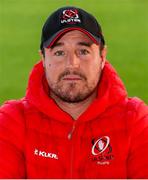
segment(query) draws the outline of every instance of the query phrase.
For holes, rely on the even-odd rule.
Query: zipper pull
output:
[[[69,132],[68,137],[69,141],[72,137],[73,133],[75,129],[75,123],[74,123],[71,131]]]

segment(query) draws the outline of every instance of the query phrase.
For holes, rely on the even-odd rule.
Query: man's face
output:
[[[50,93],[63,101],[71,103],[79,102],[84,100],[90,96],[96,91],[97,87],[105,60],[105,55],[100,55],[99,46],[94,43],[90,38],[83,33],[77,30],[76,30],[65,33],[50,49],[45,48],[45,53],[44,64],[45,72],[48,84],[50,88]],[[101,53],[104,54],[106,53]]]

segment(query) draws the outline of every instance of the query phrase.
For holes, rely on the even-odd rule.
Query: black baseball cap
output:
[[[41,40],[40,48],[42,51],[43,47],[49,48],[57,41],[60,36],[69,31],[74,30],[78,30],[84,33],[89,37],[97,44],[99,44],[100,40],[105,46],[105,41],[103,36],[101,27],[94,16],[87,12],[82,9],[72,6],[67,6],[58,9],[49,16],[46,21],[42,29],[42,33]]]

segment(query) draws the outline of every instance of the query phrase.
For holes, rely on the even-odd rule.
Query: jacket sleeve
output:
[[[127,172],[128,178],[136,178],[134,179],[148,178],[148,106],[146,105],[142,102],[139,102],[137,107],[132,120],[132,122],[130,118],[129,121],[128,119],[130,128],[129,127],[130,139],[130,144],[129,155],[127,161]],[[136,104],[136,103],[137,102],[133,103]]]
[[[24,152],[24,140],[25,126],[23,120],[22,113],[20,112],[20,108],[13,102],[8,102],[0,108],[0,178],[25,178],[25,160],[23,150]]]

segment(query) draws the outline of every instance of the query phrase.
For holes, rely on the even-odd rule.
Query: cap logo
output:
[[[77,9],[67,9],[62,12],[61,20],[61,24],[72,24],[81,23],[81,21],[79,17]]]

